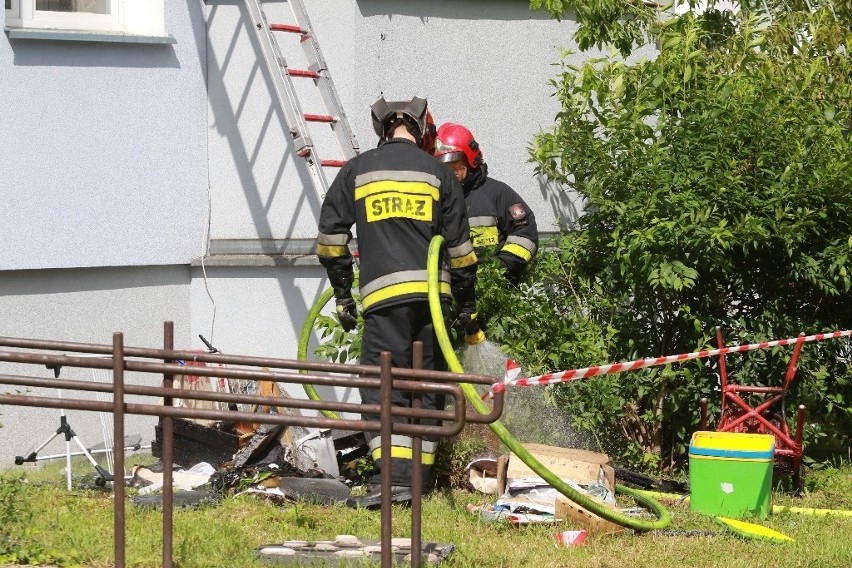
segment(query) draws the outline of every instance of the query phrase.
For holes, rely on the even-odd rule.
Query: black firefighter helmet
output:
[[[398,126],[404,125],[416,140],[417,144],[425,151],[433,154],[435,143],[435,125],[428,107],[427,99],[414,96],[410,101],[386,101],[384,97],[379,98],[371,107],[372,119],[374,130],[383,142],[389,139]]]

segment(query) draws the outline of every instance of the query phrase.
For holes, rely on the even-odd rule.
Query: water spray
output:
[[[476,374],[487,375],[500,379],[508,358],[498,346],[488,341],[483,330],[479,326],[477,320],[472,320],[475,329],[465,329],[465,343],[462,349],[463,368],[468,372]]]

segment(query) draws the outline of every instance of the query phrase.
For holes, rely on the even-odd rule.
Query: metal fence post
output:
[[[173,455],[174,419],[170,416],[161,416],[162,432],[163,499],[163,514],[162,535],[163,541],[162,560],[164,568],[171,568],[173,559]],[[164,349],[171,352],[174,348],[174,325],[172,321],[165,321],[164,326]],[[174,374],[166,372],[163,376],[162,387],[167,388],[173,388],[174,382]],[[173,404],[173,398],[169,396],[163,396],[163,405],[170,408]],[[164,358],[164,363],[173,363],[174,359]]]
[[[114,544],[115,564],[117,568],[123,568],[125,564],[125,529],[124,446],[124,353],[123,334],[117,331],[113,336],[113,398],[114,430],[113,434],[114,444],[121,444],[121,451],[114,451],[114,462],[113,485],[115,505],[114,512]]]
[[[123,449],[125,414],[162,417],[164,475],[163,566],[173,565],[173,496],[174,418],[234,421],[253,421],[259,418],[257,413],[248,411],[177,407],[173,405],[176,397],[225,403],[373,414],[379,414],[380,421],[304,416],[287,413],[264,415],[264,421],[274,424],[380,432],[381,438],[382,497],[381,526],[383,568],[394,566],[392,527],[392,437],[394,433],[411,437],[416,466],[422,464],[422,437],[443,438],[457,436],[466,422],[487,423],[499,419],[503,403],[503,391],[494,394],[494,407],[489,414],[467,413],[464,395],[457,382],[491,385],[494,379],[483,375],[460,374],[422,369],[422,347],[414,346],[413,369],[393,368],[391,352],[382,352],[379,366],[311,362],[272,358],[174,350],[173,322],[164,322],[163,349],[126,347],[121,332],[114,333],[112,345],[0,337],[0,361],[40,366],[61,365],[80,368],[112,369],[113,385],[85,381],[5,374],[0,369],[0,385],[65,389],[73,391],[112,393],[112,402],[6,393],[0,389],[0,404],[114,413],[113,437],[123,448],[115,453],[114,498],[114,554],[116,567],[122,568],[126,565],[125,460]],[[289,381],[305,384],[376,389],[380,391],[380,404],[313,401],[240,393],[189,391],[174,388],[174,378],[187,370],[176,360],[191,360],[206,363],[231,364],[236,368],[199,366],[193,369],[193,374],[209,377],[261,381]],[[412,479],[417,485],[412,491],[416,516],[412,521],[413,563],[418,563],[422,554],[421,529],[422,472],[416,467]],[[453,397],[455,404],[452,410],[425,409],[416,402],[424,392]],[[125,372],[162,376],[162,385],[125,384]],[[393,407],[393,387],[412,394],[412,407]],[[154,402],[126,402],[126,395],[156,398]],[[77,354],[101,354],[112,358],[82,356]]]
[[[422,457],[422,437],[418,434],[412,436],[412,473],[411,534],[411,568],[420,568],[421,564],[422,551],[421,524],[423,488]],[[412,345],[412,369],[423,369],[423,344],[420,340]],[[412,408],[418,409],[422,407],[422,393],[413,391],[411,404]],[[421,423],[418,418],[412,418],[411,423],[416,425]]]
[[[393,567],[392,542],[392,466],[391,457],[393,421],[392,410],[392,356],[390,352],[385,351],[380,354],[381,369],[380,378],[381,382],[380,389],[381,455],[380,459],[381,477],[381,562],[382,568],[389,568]]]

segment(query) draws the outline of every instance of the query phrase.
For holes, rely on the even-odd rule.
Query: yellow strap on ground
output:
[[[825,509],[821,508],[812,508],[792,507],[777,505],[773,505],[772,510],[773,514],[788,513],[793,513],[814,516],[831,516],[835,515],[852,517],[852,510]]]
[[[852,510],[848,510],[817,508],[792,507],[780,505],[772,505],[772,514],[791,513],[812,516],[843,516],[852,517]],[[659,492],[643,490],[637,490],[637,492],[660,501],[683,503],[688,504],[690,501],[690,496],[681,494]]]
[[[767,527],[735,519],[724,517],[715,517],[715,520],[733,532],[746,538],[765,540],[773,542],[791,542],[795,540],[790,537]]]

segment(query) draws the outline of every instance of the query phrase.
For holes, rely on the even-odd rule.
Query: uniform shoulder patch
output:
[[[518,220],[522,219],[526,217],[527,213],[523,205],[519,203],[510,206],[510,214],[514,220]]]

